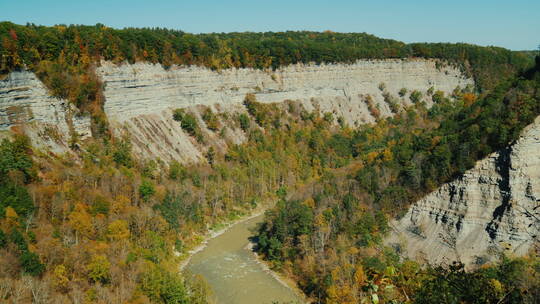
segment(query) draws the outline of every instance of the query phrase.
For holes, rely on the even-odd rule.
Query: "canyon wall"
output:
[[[90,128],[90,118],[86,116],[81,116],[76,108],[66,100],[58,99],[50,96],[43,84],[32,72],[24,71],[11,72],[5,79],[0,81],[0,132],[5,134],[14,127],[24,128],[26,134],[30,136],[34,145],[59,153],[69,150],[68,144],[71,136],[75,132],[83,139],[91,135]]]
[[[238,126],[222,117],[223,131],[213,132],[207,129],[200,116],[203,105],[211,107],[214,112],[234,115],[247,112],[242,103],[247,93],[253,93],[258,101],[268,103],[290,100],[300,102],[307,111],[330,112],[352,126],[375,121],[375,116],[386,117],[394,114],[389,103],[384,99],[383,92],[392,97],[396,105],[410,105],[410,92],[417,90],[423,94],[423,100],[431,106],[431,98],[425,93],[431,88],[450,94],[457,86],[462,88],[475,83],[456,68],[434,60],[414,59],[392,59],[388,60],[363,60],[353,64],[291,65],[276,70],[232,69],[217,71],[195,66],[185,67],[174,66],[166,70],[161,65],[145,63],[115,65],[109,62],[102,62],[97,72],[104,84],[105,105],[104,110],[115,134],[119,136],[126,134],[132,139],[134,153],[143,158],[157,158],[167,161],[174,159],[184,163],[201,161],[208,146],[199,143],[182,130],[178,122],[172,120],[172,110],[185,107],[196,116],[209,142],[221,149],[245,141],[245,135]],[[8,130],[18,125],[23,125],[36,146],[47,148],[56,152],[69,151],[68,142],[74,133],[84,138],[90,135],[90,118],[79,115],[76,109],[66,101],[50,97],[42,83],[30,71],[11,72],[6,79],[0,80],[0,130]],[[398,93],[403,87],[409,91],[405,96],[399,97]]]
[[[189,140],[172,118],[172,109],[207,105],[219,112],[245,112],[242,103],[247,93],[254,93],[258,101],[268,103],[292,100],[301,102],[307,111],[317,110],[334,113],[334,117],[342,117],[346,123],[352,126],[376,121],[366,102],[367,95],[371,96],[373,106],[383,117],[394,115],[383,96],[383,90],[394,97],[398,104],[410,105],[409,94],[414,90],[420,91],[429,106],[432,102],[425,92],[431,87],[449,94],[458,86],[463,88],[474,83],[457,69],[433,60],[413,59],[393,59],[389,60],[367,60],[349,64],[306,65],[300,64],[287,66],[274,71],[266,71],[250,69],[231,69],[216,71],[201,67],[172,67],[166,71],[159,65],[144,63],[117,65],[104,62],[97,72],[105,83],[105,111],[116,131],[129,133],[133,141],[135,153],[147,157],[158,157],[165,160],[176,159],[184,162],[195,161],[202,158],[204,149],[193,140]],[[216,136],[212,138],[225,148],[227,141],[242,142],[244,138],[240,130],[229,128],[229,140],[225,141]],[[405,87],[409,93],[398,99],[398,91]],[[199,119],[200,124],[205,124]]]
[[[501,151],[491,154],[458,179],[441,187],[414,204],[402,219],[392,222],[393,231],[385,242],[397,248],[408,258],[428,261],[432,263],[449,263],[458,259],[471,267],[499,258],[502,253],[512,255],[523,255],[531,251],[539,253],[540,220],[540,116],[536,121],[525,129],[516,143]]]

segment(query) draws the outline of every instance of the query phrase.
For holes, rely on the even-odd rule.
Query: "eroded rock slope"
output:
[[[83,138],[91,135],[89,116],[78,116],[78,110],[66,100],[58,99],[50,96],[43,84],[32,72],[24,71],[11,72],[5,79],[0,81],[0,131],[10,130],[13,126],[24,126],[26,132],[33,140],[34,144],[60,153],[68,149],[67,144],[72,133],[75,132]]]
[[[448,263],[459,260],[471,266],[497,259],[502,253],[509,254],[522,255],[539,250],[540,218],[540,116],[533,123],[525,129],[516,143],[501,151],[494,153],[480,162],[456,181],[446,184],[413,205],[402,219],[392,222],[393,232],[385,242],[400,249],[404,255],[414,259],[424,260],[434,263]]]
[[[354,64],[305,65],[301,64],[287,66],[274,71],[265,71],[250,69],[233,69],[214,71],[200,67],[172,67],[167,71],[159,65],[144,63],[118,65],[103,63],[98,72],[105,84],[105,110],[111,123],[116,126],[116,130],[123,130],[131,135],[136,153],[146,157],[158,157],[165,160],[176,159],[184,161],[193,161],[202,158],[203,149],[187,137],[172,119],[172,109],[190,107],[197,105],[220,105],[218,111],[245,111],[241,105],[247,93],[254,93],[260,102],[282,102],[286,100],[300,101],[307,111],[333,112],[336,117],[341,117],[351,126],[374,121],[373,111],[369,110],[366,100],[371,95],[372,108],[376,108],[382,118],[394,114],[383,96],[383,91],[395,98],[398,104],[407,105],[411,103],[408,96],[414,90],[420,90],[429,106],[430,100],[425,93],[431,87],[449,94],[458,86],[463,88],[474,83],[471,79],[464,77],[458,69],[431,60],[411,59],[383,60],[359,61]],[[240,131],[231,129],[230,138],[235,142],[240,142],[244,139]],[[409,93],[398,99],[398,92],[405,87]],[[222,145],[227,145],[217,137],[217,141]]]

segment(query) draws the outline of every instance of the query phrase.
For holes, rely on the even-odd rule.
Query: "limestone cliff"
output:
[[[174,66],[167,70],[160,65],[145,63],[115,65],[109,62],[102,62],[97,72],[105,86],[104,93],[106,100],[104,110],[116,136],[126,132],[132,140],[134,153],[143,158],[159,158],[166,161],[174,159],[183,162],[193,162],[202,159],[207,148],[188,136],[172,118],[172,109],[186,108],[197,116],[205,134],[215,146],[223,148],[232,143],[236,144],[245,141],[245,134],[237,127],[222,119],[226,131],[219,135],[204,128],[204,123],[200,118],[200,105],[211,106],[215,112],[233,114],[246,111],[241,102],[247,93],[254,93],[260,102],[280,102],[291,100],[300,102],[307,111],[331,112],[352,126],[375,121],[375,116],[385,117],[393,114],[390,105],[383,95],[391,96],[397,106],[410,104],[409,94],[416,89],[422,93],[427,104],[432,104],[425,91],[431,88],[450,94],[455,88],[474,84],[472,80],[463,76],[458,69],[435,60],[413,59],[393,59],[389,60],[363,60],[353,64],[291,65],[272,71],[249,69],[230,69],[217,71],[195,66],[184,67]],[[19,124],[24,123],[35,144],[52,149],[57,152],[67,151],[68,137],[76,132],[84,137],[90,135],[89,118],[78,116],[76,109],[67,102],[49,96],[43,85],[32,72],[12,72],[6,79],[0,81],[0,128],[5,130]],[[410,93],[398,98],[398,91],[404,87]]]
[[[57,152],[63,152],[68,149],[67,144],[71,135],[75,132],[82,138],[91,135],[90,128],[90,119],[86,116],[80,116],[78,110],[71,104],[65,100],[58,99],[50,96],[43,84],[33,73],[27,71],[11,72],[5,79],[0,81],[0,131],[4,131],[18,125],[24,126],[26,133],[32,138],[35,145]]]
[[[471,266],[496,259],[501,253],[523,255],[540,249],[538,239],[540,232],[540,116],[533,124],[524,129],[519,139],[514,144],[503,150],[492,154],[483,160],[478,162],[475,167],[453,182],[446,184],[413,205],[403,218],[392,223],[393,231],[385,242],[400,249],[404,255],[414,259],[426,260],[432,263],[448,263],[457,259]]]
[[[353,64],[306,65],[300,64],[283,67],[275,71],[266,71],[250,69],[232,69],[216,71],[200,67],[171,67],[168,71],[157,65],[144,63],[117,65],[105,62],[97,71],[106,85],[104,94],[106,98],[105,111],[116,130],[124,130],[131,135],[136,153],[146,157],[159,157],[166,160],[173,159],[192,162],[202,157],[202,148],[187,137],[172,119],[171,109],[189,107],[196,105],[219,105],[222,111],[245,111],[241,105],[246,93],[254,93],[260,102],[282,102],[286,100],[300,101],[308,112],[317,109],[322,112],[332,112],[337,117],[342,117],[350,126],[375,121],[366,104],[366,96],[371,96],[373,106],[385,117],[393,114],[383,95],[383,90],[395,98],[397,103],[408,105],[410,101],[407,95],[402,98],[397,98],[400,89],[405,88],[410,92],[417,89],[426,97],[426,91],[431,87],[449,94],[458,86],[463,87],[474,84],[472,80],[464,77],[458,69],[433,60],[414,59],[402,60],[361,60]],[[231,128],[230,132],[238,136],[230,136],[236,143],[243,140],[242,132]],[[216,137],[216,141],[225,146],[225,142]],[[430,105],[429,97],[424,99]]]

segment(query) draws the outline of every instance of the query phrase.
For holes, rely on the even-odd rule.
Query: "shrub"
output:
[[[180,122],[181,128],[185,131],[191,136],[195,137],[199,142],[203,142],[203,137],[199,126],[196,118],[193,114],[185,112],[185,110],[181,109],[176,109],[173,114],[173,120]]]
[[[173,160],[170,165],[169,168],[169,178],[175,180],[179,180],[181,181],[187,178],[187,173],[186,168],[177,161]]]
[[[400,97],[404,97],[406,95],[407,91],[407,89],[405,88],[401,88],[403,89],[400,89],[399,93],[398,93]]]
[[[414,103],[418,103],[420,101],[422,97],[422,93],[420,91],[414,90],[415,91],[411,92],[410,97],[409,95],[410,100]]]
[[[202,116],[202,118],[205,122],[209,130],[216,131],[219,129],[219,124],[217,116],[214,114],[210,108],[206,109]]]
[[[245,132],[247,132],[249,129],[250,125],[250,121],[249,116],[243,113],[239,115],[238,118],[241,129]]]

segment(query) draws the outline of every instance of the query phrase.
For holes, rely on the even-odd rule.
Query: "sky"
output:
[[[192,33],[262,31],[306,30],[319,31],[330,30],[338,32],[365,32],[381,37],[407,42],[463,42],[481,45],[492,45],[517,50],[535,50],[540,44],[540,0],[378,0],[367,1],[361,0],[268,0],[264,1],[252,0],[195,0],[189,1],[173,0],[5,0],[0,0],[0,20],[23,24],[29,22],[43,25],[66,24],[92,24],[101,23],[114,28],[133,27],[163,27],[177,29]]]

